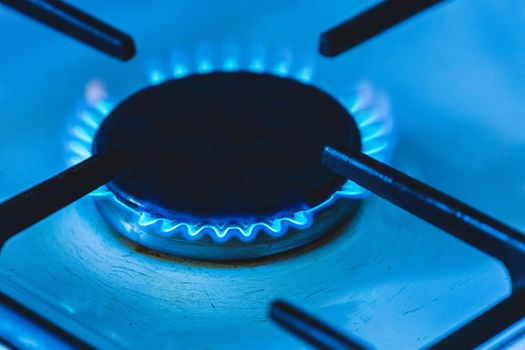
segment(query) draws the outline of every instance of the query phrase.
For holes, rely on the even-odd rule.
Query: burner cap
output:
[[[120,103],[100,126],[95,139],[94,150],[100,152],[119,144],[130,150],[139,161],[140,166],[128,174],[112,182],[109,187],[120,199],[131,205],[167,217],[174,213],[198,219],[213,217],[258,218],[294,208],[316,205],[327,200],[346,180],[327,169],[320,162],[322,149],[327,143],[355,149],[361,148],[359,132],[353,119],[339,102],[317,88],[292,80],[264,74],[238,72],[195,75],[143,89]]]

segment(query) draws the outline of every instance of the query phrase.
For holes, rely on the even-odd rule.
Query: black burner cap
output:
[[[352,117],[337,101],[319,89],[289,79],[263,74],[239,72],[195,75],[143,89],[120,103],[102,124],[95,138],[94,151],[103,151],[115,145],[121,145],[130,150],[140,165],[131,172],[109,184],[109,188],[121,199],[155,214],[170,217],[176,213],[198,218],[259,218],[285,210],[315,205],[324,201],[346,181],[320,164],[323,146],[330,144],[356,149],[361,147],[359,132]]]

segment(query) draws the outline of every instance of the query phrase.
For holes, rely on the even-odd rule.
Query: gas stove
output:
[[[525,7],[521,2],[413,1],[300,1],[253,3],[238,1],[128,1],[124,4],[79,0],[70,2],[111,27],[59,1],[0,1],[0,41],[3,47],[0,90],[0,200],[0,235],[4,243],[0,256],[0,348],[196,349],[301,349],[307,346],[344,349],[488,348],[523,348],[525,231],[525,135],[523,77]],[[68,34],[86,46],[41,25],[39,21]]]

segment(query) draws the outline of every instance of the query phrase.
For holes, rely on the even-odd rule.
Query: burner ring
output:
[[[110,196],[99,196],[95,202],[97,207],[105,219],[125,237],[141,245],[158,252],[185,258],[201,260],[233,262],[241,260],[261,258],[295,250],[320,240],[327,235],[334,235],[335,231],[356,214],[360,206],[360,200],[337,200],[330,205],[315,211],[306,226],[283,225],[275,234],[251,234],[245,237],[238,231],[232,231],[233,236],[238,239],[231,238],[218,242],[216,233],[207,235],[205,231],[194,237],[187,235],[188,231],[178,232],[174,235],[172,231],[165,232],[161,229],[164,223],[162,219],[156,224],[159,226],[141,226],[139,214]],[[249,240],[243,242],[243,238]]]

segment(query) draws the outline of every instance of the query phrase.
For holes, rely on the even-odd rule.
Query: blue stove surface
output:
[[[181,55],[198,68],[203,56],[219,52],[232,42],[242,58],[253,47],[263,48],[269,57],[283,52],[292,62],[307,62],[316,77],[334,93],[352,97],[362,84],[387,97],[396,137],[391,163],[397,168],[448,193],[517,228],[525,230],[525,172],[525,37],[525,5],[520,1],[451,1],[333,60],[317,55],[318,34],[370,5],[372,1],[269,1],[259,4],[241,1],[140,1],[112,2],[86,0],[70,2],[130,33],[136,40],[139,55],[127,64],[115,61],[0,6],[0,122],[0,200],[7,198],[64,169],[70,156],[66,150],[71,119],[86,97],[99,82],[116,102],[163,74],[177,74],[172,58]],[[189,349],[248,348],[272,349],[303,348],[303,344],[267,320],[268,303],[276,299],[288,300],[345,332],[355,334],[378,349],[409,349],[425,347],[506,296],[509,291],[508,275],[498,262],[374,196],[367,197],[357,218],[349,223],[339,237],[307,253],[263,264],[231,266],[191,263],[144,254],[116,237],[88,196],[48,218],[9,241],[0,257],[0,289],[98,348],[182,348]]]

